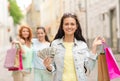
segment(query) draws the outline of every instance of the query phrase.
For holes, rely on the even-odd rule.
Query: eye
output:
[[[69,25],[69,23],[64,23],[65,26]]]
[[[76,23],[71,23],[72,26],[76,25],[74,24]]]

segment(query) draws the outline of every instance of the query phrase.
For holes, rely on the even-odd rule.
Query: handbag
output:
[[[114,56],[113,55],[111,48],[106,45],[106,43],[103,43],[104,47],[104,50],[106,54],[106,58],[108,70],[109,75],[110,79],[111,80],[115,78],[116,78],[120,77],[120,70],[118,66],[117,62]]]
[[[110,81],[109,75],[108,72],[106,58],[105,53],[100,53],[100,55],[98,57],[98,81]]]
[[[22,58],[22,52],[20,51],[18,52],[18,56],[19,57],[15,58],[19,60],[19,66],[17,67],[10,68],[7,70],[11,71],[15,71],[22,70],[23,69]]]
[[[20,63],[19,60],[20,56],[19,55],[20,51],[17,47],[17,50],[14,62],[14,67],[19,67]]]
[[[4,67],[8,69],[9,71],[13,71],[22,70],[23,69],[22,58],[22,53],[20,48],[21,48],[19,44],[14,44],[14,46],[13,44],[11,48],[7,50],[6,59],[5,60]]]
[[[16,49],[15,45],[11,45],[13,46],[11,48],[7,50],[6,59],[5,57],[4,67],[8,69],[9,68],[17,67],[16,68],[18,67],[15,65],[14,66],[15,61],[14,63],[17,51],[17,47]]]

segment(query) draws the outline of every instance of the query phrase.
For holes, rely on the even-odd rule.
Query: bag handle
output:
[[[12,48],[22,49],[21,48],[21,47],[19,43],[12,43],[11,49]],[[17,47],[17,45],[18,45],[18,46]]]
[[[103,51],[99,53],[101,54],[105,54],[105,49],[109,47],[105,42],[102,42],[102,46],[101,44],[100,50],[101,50]]]
[[[16,43],[12,43],[11,48],[16,48]]]
[[[102,42],[103,48],[105,48],[110,47],[104,42]]]

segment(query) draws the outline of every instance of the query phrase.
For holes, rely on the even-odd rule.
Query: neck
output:
[[[39,42],[44,43],[47,41],[45,40],[39,40]]]
[[[28,39],[26,37],[25,42],[28,42]]]
[[[74,36],[65,36],[64,38],[64,42],[73,42],[74,40]]]
[[[25,42],[26,46],[30,47],[30,43],[31,44],[29,40],[27,39],[25,39]]]

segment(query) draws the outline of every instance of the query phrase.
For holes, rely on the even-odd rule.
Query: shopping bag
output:
[[[15,66],[17,67],[13,67],[8,69],[9,71],[13,71],[22,70],[23,69],[22,58],[22,53],[21,48],[19,44],[16,44],[17,52],[14,62],[14,66]]]
[[[20,50],[18,53],[18,57],[15,59],[19,60],[19,66],[18,67],[14,67],[7,69],[10,71],[18,71],[19,69],[19,71],[23,69],[22,58],[22,52]]]
[[[110,79],[111,80],[115,78],[116,78],[120,77],[120,70],[118,66],[117,62],[114,56],[113,55],[111,48],[104,44],[104,50],[106,54],[106,58],[108,70]]]
[[[14,63],[17,52],[17,47],[16,49],[15,45],[11,45],[13,46],[11,48],[7,50],[6,59],[5,57],[4,67],[6,68],[10,68],[17,67],[17,65],[16,67]]]
[[[17,50],[14,62],[14,67],[19,67],[20,63],[19,60],[20,56],[19,55],[20,49],[17,48]]]
[[[110,81],[110,80],[107,67],[106,58],[104,53],[101,53],[98,57],[98,81]]]

